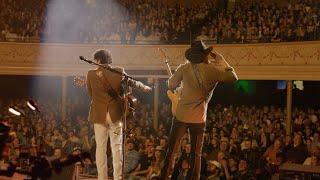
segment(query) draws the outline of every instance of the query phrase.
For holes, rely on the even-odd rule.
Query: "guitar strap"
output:
[[[135,108],[131,107],[131,103],[129,103],[125,104],[125,99],[114,89],[113,88],[107,78],[103,75],[102,74],[102,79],[99,78],[99,79],[103,86],[106,90],[108,95],[115,100],[119,100],[117,102],[122,104],[122,106],[126,112],[127,116],[133,114]],[[128,98],[127,95],[126,97]]]
[[[99,79],[102,84],[108,95],[114,99],[121,98],[120,94],[115,91],[111,85],[108,80],[102,72],[103,80],[99,78]]]
[[[196,78],[197,82],[198,85],[200,90],[201,90],[203,97],[204,100],[207,101],[209,95],[208,95],[206,90],[205,89],[204,85],[199,73],[198,69],[195,64],[191,64],[193,72]]]

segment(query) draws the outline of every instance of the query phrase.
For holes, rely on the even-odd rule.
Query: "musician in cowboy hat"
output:
[[[192,43],[190,48],[185,51],[185,56],[188,61],[184,64],[182,64],[178,67],[173,75],[168,79],[168,87],[171,91],[178,87],[181,82],[183,84],[181,96],[177,106],[177,110],[173,119],[170,133],[169,142],[164,164],[161,174],[161,179],[164,180],[170,179],[170,172],[172,171],[172,167],[175,151],[178,149],[179,143],[182,137],[188,129],[190,133],[191,147],[190,171],[188,172],[187,179],[194,180],[200,179],[200,170],[201,154],[203,143],[205,128],[207,110],[209,101],[210,101],[212,94],[218,82],[234,82],[238,79],[234,69],[230,66],[222,55],[215,51],[214,51],[212,47],[207,47],[203,41],[196,41]]]

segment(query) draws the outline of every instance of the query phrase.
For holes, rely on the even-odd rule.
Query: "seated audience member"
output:
[[[124,171],[126,175],[127,175],[137,168],[139,161],[140,157],[139,152],[135,149],[136,147],[135,143],[132,139],[128,139],[126,145],[126,150]]]
[[[152,177],[159,177],[160,175],[161,169],[163,165],[164,155],[164,150],[160,147],[162,146],[157,146],[155,149],[155,158],[151,164],[151,165],[148,170],[147,179],[150,179]]]
[[[221,165],[218,161],[210,160],[209,159],[207,169],[207,173],[208,173],[206,178],[204,179],[209,180],[220,180],[221,178],[220,179],[220,174],[222,166]]]
[[[249,171],[249,167],[248,160],[244,159],[239,160],[238,171],[235,175],[235,179],[240,180],[250,180],[255,179],[253,173]]]
[[[307,156],[307,149],[305,145],[303,144],[302,140],[302,136],[301,132],[298,132],[294,134],[293,143],[293,147],[286,152],[287,160],[288,162],[302,164],[306,158]]]
[[[230,156],[228,159],[229,177],[230,179],[234,179],[236,175],[238,168],[238,162],[235,156]]]
[[[188,159],[184,159],[181,164],[181,169],[179,169],[179,174],[178,172],[177,180],[187,180],[187,174],[190,168],[190,163]]]
[[[274,142],[274,144],[267,149],[265,153],[264,153],[262,157],[263,157],[263,159],[267,161],[267,162],[271,164],[275,164],[277,162],[276,155],[282,151],[282,143],[280,139],[278,137]]]
[[[309,157],[307,157],[303,163],[303,165],[307,165],[318,166],[319,164],[320,151],[320,147],[318,146],[313,146],[312,145],[311,150]]]
[[[242,150],[239,155],[240,155],[240,158],[248,160],[249,163],[250,161],[249,169],[253,169],[256,168],[257,164],[257,159],[260,159],[259,152],[252,148],[252,140],[248,138],[246,138],[243,142]]]
[[[149,171],[149,167],[151,166],[153,161],[154,161],[155,157],[155,148],[153,148],[153,146],[148,143],[147,142],[147,147],[145,147],[146,151],[141,154],[138,167],[131,173],[129,178],[130,180],[141,179],[147,175]]]

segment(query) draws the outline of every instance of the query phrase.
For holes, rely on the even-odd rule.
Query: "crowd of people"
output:
[[[16,0],[11,0],[9,1],[0,1],[0,6],[1,10],[0,15],[0,40],[13,41],[22,41],[32,39],[39,39],[45,15],[45,6],[46,0],[34,1],[30,1],[24,0],[20,1]]]
[[[235,4],[233,8],[227,11],[216,12],[216,16],[209,17],[210,24],[203,27],[199,36],[198,39],[209,40],[222,43],[233,43],[262,42],[266,43],[271,42],[280,42],[303,41],[319,39],[319,2],[317,5],[315,1],[295,1],[297,2],[285,6],[269,5],[261,3],[254,3],[246,2]]]
[[[277,174],[279,165],[286,162],[315,166],[319,165],[320,152],[319,123],[320,109],[304,109],[294,108],[293,113],[293,135],[286,135],[285,128],[286,111],[282,108],[274,106],[253,106],[235,105],[225,106],[217,105],[209,108],[205,137],[205,143],[202,152],[202,166],[201,173],[205,179],[268,179]],[[87,120],[88,102],[84,101],[67,101],[67,116],[63,120],[60,112],[61,104],[51,101],[37,101],[40,112],[36,112],[27,108],[25,98],[1,103],[0,122],[10,125],[10,137],[1,157],[1,163],[15,162],[19,168],[27,168],[31,162],[25,161],[26,155],[33,156],[44,155],[49,161],[66,158],[70,154],[85,152],[90,155],[85,157],[82,172],[88,174],[97,175],[94,156],[95,146],[93,127]],[[135,118],[128,121],[127,138],[125,142],[126,151],[125,172],[128,179],[154,179],[159,176],[168,142],[168,134],[171,121],[170,105],[164,103],[160,105],[159,124],[157,131],[153,128],[152,117],[152,105],[141,105],[136,112]],[[171,175],[178,179],[184,179],[189,169],[190,141],[187,132],[183,138],[175,156],[175,168]],[[11,115],[8,111],[8,106],[20,109],[23,115],[18,117]],[[109,174],[112,177],[112,164],[110,159]]]
[[[315,0],[303,0],[291,1],[285,4],[267,4],[263,2],[249,0],[230,2],[226,0],[204,1],[197,3],[174,4],[159,0],[120,0],[116,1],[94,0],[79,1],[75,0],[50,2],[46,0],[36,1],[18,0],[0,1],[0,29],[1,33],[0,37],[1,41],[30,41],[37,40],[44,42],[87,43],[132,44],[147,43],[163,43],[167,44],[188,43],[195,38],[209,41],[213,43],[244,43],[319,40],[320,36],[320,17],[319,2]]]

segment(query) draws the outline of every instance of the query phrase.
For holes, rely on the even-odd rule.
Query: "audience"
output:
[[[320,36],[320,17],[319,0],[300,0],[277,4],[246,0],[235,3],[226,1],[230,4],[221,5],[221,1],[202,1],[197,3],[193,2],[181,4],[157,0],[88,0],[84,1],[71,0],[67,2],[59,1],[52,2],[47,0],[11,0],[7,2],[0,2],[0,41],[37,41],[46,42],[79,43],[138,44],[162,43],[169,44],[189,43],[191,39],[205,40],[215,43],[252,43],[261,42],[265,43],[276,42],[319,40]]]
[[[293,112],[293,138],[285,133],[285,110],[279,107],[271,106],[237,106],[231,105],[227,107],[216,105],[209,109],[203,154],[202,173],[204,179],[252,179],[262,177],[271,177],[278,172],[278,167],[284,162],[288,162],[314,166],[319,166],[319,134],[320,126],[317,122],[320,114],[320,109],[305,109],[295,108]],[[27,166],[21,159],[26,158],[26,154],[35,157],[42,153],[49,161],[66,158],[71,154],[83,152],[89,152],[81,172],[93,175],[96,174],[94,154],[95,147],[93,129],[86,119],[86,115],[84,112],[77,114],[81,108],[83,112],[87,107],[85,102],[77,101],[73,104],[69,102],[67,107],[69,110],[66,119],[61,119],[59,108],[62,104],[51,101],[37,101],[40,110],[37,114],[26,107],[24,98],[1,103],[0,121],[10,124],[11,128],[10,134],[11,138],[4,151],[2,159],[5,162],[15,162],[22,168]],[[126,165],[125,169],[126,175],[129,179],[155,179],[159,174],[162,166],[168,139],[169,126],[168,117],[161,116],[158,132],[152,128],[152,123],[148,124],[145,120],[151,118],[151,105],[144,105],[137,110],[136,118],[128,121],[128,127],[126,143]],[[190,147],[190,142],[187,132],[183,138],[177,152],[173,176],[178,179],[184,179],[189,169]],[[25,116],[17,117],[9,114],[8,106],[21,108]],[[165,114],[169,114],[170,109],[167,104],[162,104],[159,110]],[[110,159],[110,172],[112,169],[112,164]]]

